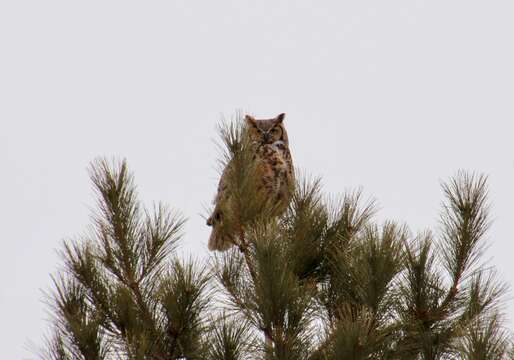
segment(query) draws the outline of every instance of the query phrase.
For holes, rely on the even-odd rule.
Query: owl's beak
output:
[[[267,132],[263,134],[263,139],[265,143],[268,143],[271,139],[271,134],[268,132]]]

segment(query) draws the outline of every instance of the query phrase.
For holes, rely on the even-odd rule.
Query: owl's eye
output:
[[[271,130],[271,134],[274,136],[280,136],[282,132],[281,128],[279,127],[275,127]]]

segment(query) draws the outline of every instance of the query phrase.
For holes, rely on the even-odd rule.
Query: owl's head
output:
[[[249,115],[244,116],[246,121],[248,134],[251,140],[260,144],[272,144],[278,141],[282,141],[288,147],[288,140],[287,133],[283,124],[283,122],[286,114],[282,113],[276,117],[271,119],[261,119],[259,120]]]

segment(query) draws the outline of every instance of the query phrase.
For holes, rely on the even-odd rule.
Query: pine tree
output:
[[[94,161],[89,170],[98,199],[98,211],[92,219],[92,227],[85,237],[63,243],[63,268],[53,279],[54,287],[47,297],[53,313],[52,332],[41,355],[44,359],[204,359],[208,360],[279,359],[319,360],[352,359],[430,360],[447,359],[488,360],[514,359],[511,334],[504,326],[502,308],[507,287],[481,258],[486,245],[484,238],[489,225],[486,176],[461,172],[442,186],[444,196],[439,229],[412,235],[406,226],[393,222],[378,224],[374,219],[375,203],[363,201],[360,192],[347,193],[340,201],[325,200],[318,180],[299,180],[287,212],[276,216],[276,209],[256,190],[251,148],[246,142],[242,121],[220,127],[225,149],[222,164],[229,167],[231,208],[226,211],[226,231],[234,232],[236,245],[230,251],[214,254],[207,264],[181,260],[175,255],[185,219],[161,204],[148,211],[138,201],[132,177],[125,162]]]

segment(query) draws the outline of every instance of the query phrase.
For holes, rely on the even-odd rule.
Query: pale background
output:
[[[208,231],[200,214],[213,197],[217,182],[215,128],[222,114],[229,116],[241,108],[261,118],[285,112],[295,164],[311,174],[323,176],[326,191],[334,194],[362,185],[366,196],[376,196],[382,208],[378,219],[406,220],[414,232],[436,224],[442,198],[439,183],[461,168],[483,172],[490,176],[493,223],[487,255],[506,281],[514,283],[513,241],[512,237],[514,168],[512,136],[514,112],[514,3],[510,1],[413,1],[53,1],[0,1],[0,222],[1,228],[0,277],[0,359],[34,358],[24,347],[30,339],[38,345],[47,325],[41,290],[50,288],[50,275],[58,265],[57,250],[62,239],[80,235],[88,224],[89,208],[94,202],[85,167],[97,156],[126,157],[135,175],[141,197],[148,205],[161,200],[182,211],[189,219],[182,252],[205,256]],[[509,303],[510,318],[514,317],[514,302]]]

